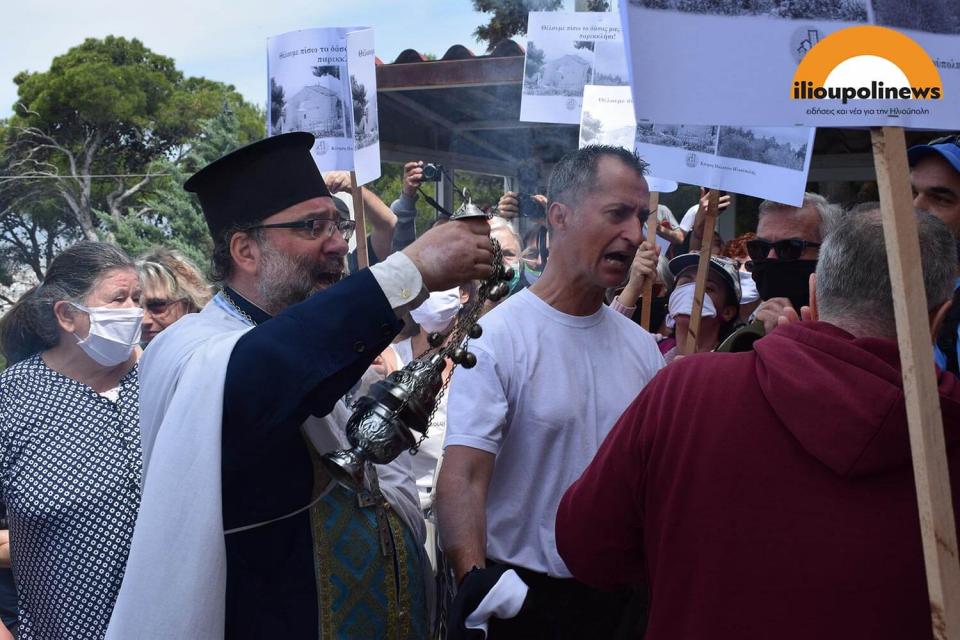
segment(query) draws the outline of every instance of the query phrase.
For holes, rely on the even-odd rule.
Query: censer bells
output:
[[[504,265],[499,244],[491,238],[494,255],[494,274],[482,283],[467,315],[457,322],[455,328],[447,335],[435,332],[428,335],[429,351],[371,386],[368,393],[354,402],[352,415],[346,426],[346,435],[351,448],[326,454],[322,458],[326,468],[336,480],[348,488],[360,491],[364,486],[364,470],[366,463],[387,464],[407,449],[415,454],[427,431],[440,399],[446,388],[442,378],[446,357],[454,363],[471,369],[476,363],[475,355],[466,350],[469,340],[481,337],[482,329],[477,323],[484,303],[487,299],[497,301],[509,294],[508,283],[514,276],[513,269]],[[489,217],[468,201],[450,220]]]

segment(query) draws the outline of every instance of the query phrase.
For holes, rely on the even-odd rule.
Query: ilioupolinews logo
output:
[[[876,26],[855,26],[835,32],[822,39],[809,50],[800,62],[794,75],[791,90],[791,99],[816,102],[837,101],[845,105],[852,101],[867,100],[899,101],[906,103],[903,108],[892,108],[900,114],[922,105],[922,101],[939,100],[943,98],[943,85],[937,68],[925,50],[909,37],[895,30]],[[848,109],[836,108],[837,113],[857,113],[861,109],[851,104]],[[823,110],[813,107],[807,113],[816,113]]]

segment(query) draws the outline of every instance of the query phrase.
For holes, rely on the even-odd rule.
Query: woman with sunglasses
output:
[[[141,257],[137,264],[143,287],[141,302],[144,312],[141,343],[144,347],[158,334],[186,314],[199,312],[212,297],[212,290],[201,272],[191,261],[178,251],[161,247],[157,247]]]

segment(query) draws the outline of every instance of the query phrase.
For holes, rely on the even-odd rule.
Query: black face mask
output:
[[[809,305],[809,275],[815,272],[817,260],[800,260],[784,261],[772,260],[754,261],[752,273],[761,299],[765,301],[777,297],[787,297],[799,314],[801,306]]]

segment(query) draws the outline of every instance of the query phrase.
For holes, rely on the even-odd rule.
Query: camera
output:
[[[441,164],[437,163],[426,163],[422,169],[422,180],[425,182],[439,182],[442,180],[443,172],[443,168]]]
[[[532,196],[528,194],[519,194],[517,198],[519,202],[519,208],[520,216],[532,218],[541,218],[545,216],[545,208]]]

